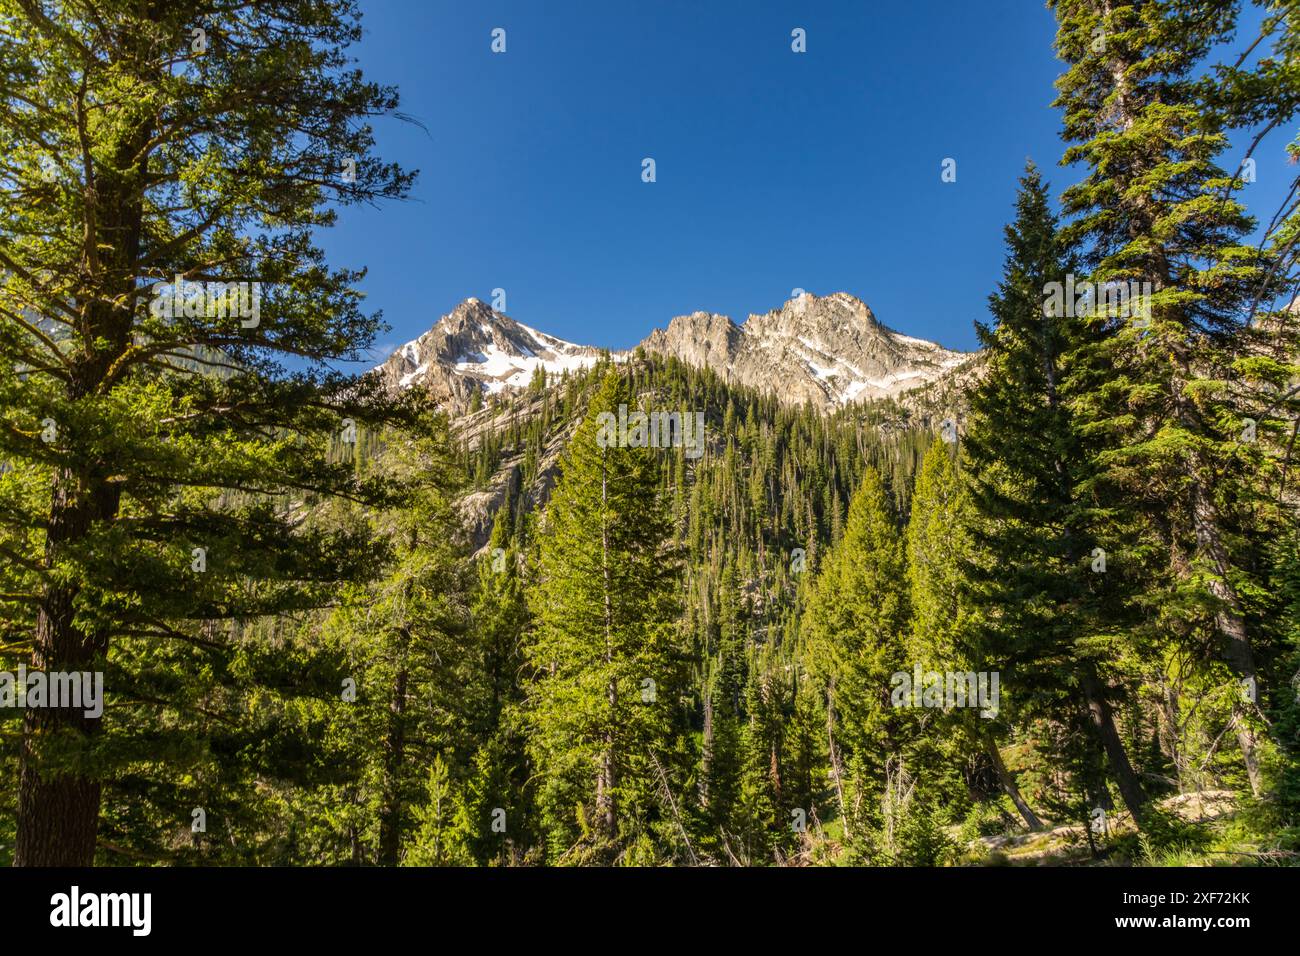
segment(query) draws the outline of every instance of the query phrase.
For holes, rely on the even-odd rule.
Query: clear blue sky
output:
[[[908,2],[629,2],[368,0],[358,60],[370,79],[400,87],[403,111],[421,119],[428,132],[393,120],[377,124],[380,154],[421,172],[411,202],[344,211],[339,227],[321,237],[333,263],[370,267],[363,289],[393,329],[379,343],[385,350],[417,336],[463,299],[504,288],[511,317],[574,342],[628,348],[675,315],[701,309],[743,318],[781,305],[795,288],[856,293],[887,326],[955,348],[974,348],[973,319],[983,318],[1003,260],[1001,228],[1011,214],[1016,182],[1028,156],[1037,161],[1058,191],[1076,175],[1057,166],[1062,149],[1052,84],[1060,69],[1052,53],[1053,15],[1036,0],[912,0]],[[1283,181],[1281,143],[1260,164],[1258,190]],[[506,29],[507,53],[491,53],[491,30]],[[641,182],[642,158],[656,159],[657,183]],[[791,52],[791,30],[807,32],[807,53]],[[957,182],[941,182],[941,162],[957,160]]]

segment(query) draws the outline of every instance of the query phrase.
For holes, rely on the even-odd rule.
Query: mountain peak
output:
[[[793,322],[810,328],[821,327],[831,328],[860,326],[866,329],[883,328],[870,308],[860,299],[846,292],[838,292],[823,296],[807,292],[787,300],[780,308],[761,315],[750,315],[745,324],[755,323],[760,326],[780,322],[788,324]]]
[[[434,327],[463,323],[468,320],[476,320],[490,323],[502,319],[509,321],[505,314],[497,312],[478,298],[471,297],[466,299],[454,307],[451,312],[441,317]]]
[[[822,296],[808,293],[788,299],[780,308],[748,318],[741,326],[725,315],[701,310],[673,317],[665,329],[655,329],[640,345],[647,351],[672,356],[691,366],[713,369],[726,381],[774,392],[782,401],[830,409],[859,401],[895,395],[937,379],[964,362],[969,355],[901,334],[881,324],[866,303],[845,291]],[[477,393],[492,394],[526,387],[539,367],[554,375],[595,364],[603,353],[597,348],[573,344],[530,328],[470,296],[441,318],[428,333],[398,349],[378,371],[394,388],[425,387],[437,402],[461,411]]]
[[[880,323],[864,301],[844,291],[821,296],[807,291],[786,301],[781,307],[759,315],[751,314],[740,327],[724,316],[701,313],[675,318],[665,330],[656,330],[642,343],[647,350],[675,356],[688,364],[711,367],[726,379],[771,391],[794,404],[809,402],[820,407],[836,407],[862,400],[892,396],[933,380],[966,360],[966,354],[897,333]]]
[[[489,394],[526,387],[539,367],[549,374],[575,370],[596,363],[600,354],[598,349],[575,345],[523,325],[472,296],[441,317],[429,332],[399,348],[378,370],[391,387],[406,388],[418,386],[427,389],[436,401],[458,411],[468,407],[476,392]]]
[[[847,292],[835,292],[821,297],[811,292],[804,291],[800,295],[792,297],[785,302],[780,311],[808,311],[834,309],[847,309],[856,313],[863,313],[874,318],[868,306],[862,300]]]

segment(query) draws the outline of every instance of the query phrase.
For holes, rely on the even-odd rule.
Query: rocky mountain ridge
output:
[[[703,311],[673,318],[665,328],[655,330],[638,346],[646,351],[676,358],[689,365],[711,369],[726,381],[773,392],[783,401],[830,410],[873,399],[895,397],[953,374],[974,356],[896,332],[879,322],[865,302],[841,291],[824,297],[806,293],[763,315],[751,315],[739,326],[727,316]],[[612,352],[568,342],[526,326],[472,297],[441,318],[430,331],[395,351],[376,371],[392,388],[426,388],[435,402],[459,412],[471,406],[476,398],[525,389],[539,368],[551,376],[593,365],[604,354],[625,361],[630,352]]]

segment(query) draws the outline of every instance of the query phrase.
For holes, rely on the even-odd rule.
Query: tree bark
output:
[[[101,790],[98,780],[78,772],[44,772],[41,767],[43,751],[50,744],[70,745],[85,752],[98,730],[99,720],[87,719],[81,711],[58,708],[26,709],[20,761],[18,825],[14,866],[89,866],[93,864]],[[46,594],[39,610],[32,668],[48,672],[94,670],[97,653],[103,653],[97,642],[72,627],[74,587],[52,587]],[[58,507],[50,524],[60,524],[67,513]]]
[[[384,802],[380,825],[378,863],[387,866],[397,866],[399,862],[402,808],[401,773],[405,750],[406,722],[405,718],[408,676],[408,669],[403,665],[399,670],[394,683],[393,697],[390,707],[389,725],[385,740],[384,789]]]
[[[1013,802],[1029,829],[1034,832],[1044,829],[1044,825],[1024,799],[1014,778],[1006,768],[996,741],[989,735],[986,739],[986,750],[1002,787]]]
[[[41,767],[47,748],[72,749],[79,756],[87,753],[100,729],[101,719],[86,718],[80,709],[47,707],[26,709],[20,758],[18,824],[14,861],[15,866],[89,866],[93,864],[101,793],[99,781],[75,769],[53,773]],[[101,671],[108,647],[108,634],[85,632],[75,626],[75,601],[80,589],[76,584],[54,583],[46,587],[38,608],[32,669],[48,672]],[[86,536],[93,523],[109,519],[117,512],[119,495],[112,486],[83,479],[64,469],[55,480],[46,532],[45,565],[52,568],[71,544]]]
[[[1112,712],[1102,684],[1094,674],[1084,674],[1082,684],[1092,722],[1100,737],[1112,771],[1124,802],[1138,827],[1141,828],[1145,817],[1145,805],[1147,797],[1136,774],[1133,770],[1115,724]]]

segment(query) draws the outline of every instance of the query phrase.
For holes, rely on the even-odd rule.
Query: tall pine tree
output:
[[[903,547],[893,509],[877,470],[867,467],[850,503],[844,534],[823,563],[802,624],[810,670],[817,676],[827,703],[827,742],[840,817],[847,837],[869,852],[870,830],[877,822],[879,800],[894,742],[890,726],[896,722],[890,708],[891,675],[902,669],[908,611]]]
[[[538,564],[532,610],[536,622],[526,652],[536,675],[529,702],[530,750],[542,780],[540,797],[552,859],[563,859],[576,846],[579,856],[611,862],[647,840],[671,848],[678,823],[672,753],[684,659],[678,615],[680,564],[671,544],[671,503],[660,492],[661,449],[630,446],[601,413],[614,417],[629,403],[628,389],[616,371],[607,371],[565,455],[562,471],[538,535]]]
[[[1099,442],[1092,491],[1144,519],[1146,536],[1159,540],[1165,554],[1155,575],[1146,582],[1144,603],[1170,641],[1195,653],[1208,641],[1229,666],[1226,688],[1234,702],[1230,716],[1249,787],[1260,792],[1259,723],[1253,692],[1237,694],[1235,684],[1255,687],[1258,651],[1253,620],[1262,588],[1258,565],[1261,531],[1254,506],[1261,498],[1257,472],[1268,467],[1262,444],[1242,438],[1250,430],[1238,383],[1251,378],[1262,330],[1251,324],[1251,303],[1261,285],[1264,255],[1244,240],[1254,224],[1230,189],[1235,178],[1217,164],[1227,144],[1224,116],[1205,105],[1199,74],[1210,51],[1233,33],[1239,5],[1235,0],[1204,0],[1183,4],[1098,0],[1057,0],[1058,51],[1069,67],[1057,83],[1068,148],[1062,162],[1085,164],[1086,177],[1063,194],[1072,238],[1084,245],[1085,261],[1096,284],[1136,283],[1141,299],[1130,299],[1127,309],[1098,309],[1093,321],[1103,335],[1097,351],[1108,375],[1075,397],[1076,414]]]
[[[1000,289],[989,299],[995,324],[976,326],[987,355],[986,375],[971,394],[969,423],[963,441],[971,466],[971,493],[977,518],[972,529],[977,552],[966,568],[973,601],[981,608],[982,646],[1003,673],[1003,685],[1012,699],[1023,702],[1022,716],[1041,715],[1070,727],[1090,722],[1125,803],[1135,819],[1141,820],[1146,797],[1113,717],[1122,684],[1106,668],[1118,649],[1102,623],[1117,574],[1094,535],[1096,504],[1081,488],[1093,472],[1087,444],[1070,410],[1067,381],[1090,382],[1097,370],[1087,362],[1097,337],[1089,325],[1054,304],[1048,290],[1065,284],[1073,264],[1060,236],[1045,185],[1032,164],[1021,181],[1015,222],[1006,229],[1007,257]]]
[[[361,358],[379,324],[361,310],[353,271],[330,271],[311,235],[334,221],[331,205],[402,196],[411,177],[375,159],[366,118],[395,108],[395,93],[364,81],[344,52],[361,34],[350,0],[277,0],[210,11],[192,4],[107,1],[93,11],[7,0],[0,7],[0,104],[6,186],[0,193],[0,453],[25,483],[22,495],[5,494],[5,541],[23,540],[23,581],[4,595],[5,609],[26,623],[33,667],[49,671],[109,671],[108,710],[101,721],[60,707],[26,711],[15,858],[19,864],[84,865],[93,862],[103,785],[121,763],[99,742],[119,703],[134,697],[166,726],[168,709],[193,710],[196,698],[158,700],[113,663],[130,642],[182,645],[219,657],[231,622],[315,607],[330,601],[338,581],[365,577],[376,555],[366,538],[302,524],[297,510],[308,497],[389,501],[385,480],[360,480],[349,462],[330,457],[331,439],[366,421],[394,420],[374,390],[331,371],[334,362]]]

